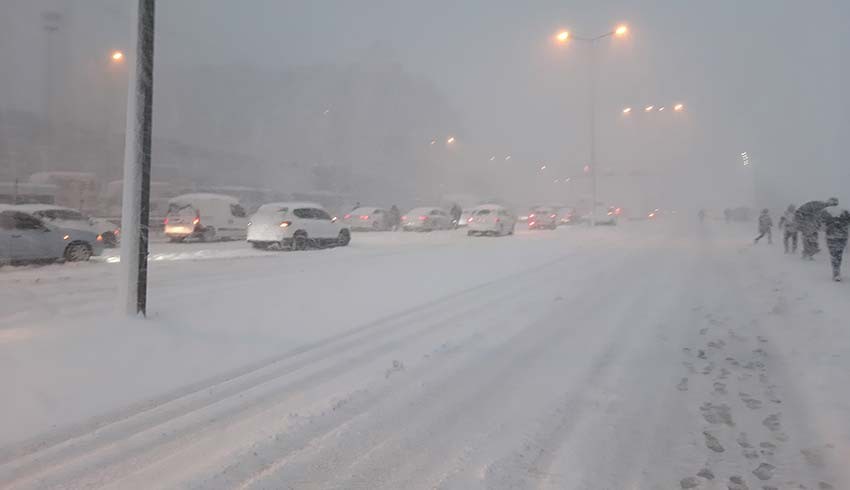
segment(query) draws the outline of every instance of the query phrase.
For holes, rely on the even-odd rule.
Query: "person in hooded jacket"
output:
[[[759,235],[755,238],[754,243],[758,243],[759,240],[767,234],[769,244],[772,244],[772,231],[773,223],[772,219],[769,214],[769,210],[765,208],[761,212],[758,222],[758,227]]]
[[[802,257],[805,259],[813,260],[815,254],[819,253],[818,236],[819,230],[821,225],[822,213],[824,209],[830,206],[837,206],[839,201],[835,198],[831,198],[826,201],[810,201],[800,206],[795,213],[795,222],[802,237],[803,246]]]
[[[794,205],[790,204],[786,211],[780,219],[778,225],[779,229],[783,230],[783,240],[785,253],[796,253],[798,244],[798,232],[795,220],[795,213],[796,209]]]
[[[821,218],[824,226],[827,246],[830,252],[833,275],[833,280],[837,281],[841,281],[840,272],[843,254],[848,241],[848,229],[850,229],[850,211],[835,205],[827,207],[823,210]]]

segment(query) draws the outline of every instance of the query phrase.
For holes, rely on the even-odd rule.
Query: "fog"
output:
[[[788,203],[836,196],[850,202],[850,167],[847,163],[850,100],[844,91],[850,69],[850,6],[846,2],[738,1],[703,2],[643,1],[537,1],[532,5],[506,0],[403,2],[173,0],[157,4],[153,179],[185,190],[207,185],[260,187],[281,192],[324,192],[354,202],[403,205],[496,199],[520,208],[542,201],[576,205],[590,198],[592,171],[598,176],[599,201],[631,208],[718,209],[740,205],[779,208]],[[133,2],[1,0],[0,15],[0,182],[25,181],[36,171],[94,172],[100,186],[121,178],[128,66],[132,61]],[[596,169],[590,169],[590,45],[576,40],[558,44],[553,35],[566,28],[575,36],[597,36],[623,22],[630,28],[627,37],[602,39],[596,47]],[[110,59],[114,49],[126,54],[119,63]],[[746,152],[751,164],[744,166],[740,153]]]

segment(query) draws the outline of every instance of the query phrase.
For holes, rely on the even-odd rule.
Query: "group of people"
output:
[[[802,245],[802,259],[813,260],[815,255],[820,252],[819,241],[819,234],[822,229],[825,235],[827,246],[830,252],[833,277],[834,281],[841,281],[840,272],[843,254],[848,241],[848,230],[850,230],[850,210],[839,207],[838,198],[831,198],[825,201],[810,201],[797,208],[790,204],[777,224],[783,232],[783,241],[786,253],[796,253],[798,246],[798,235]],[[767,235],[768,243],[772,243],[772,229],[774,225],[768,209],[763,209],[758,220],[758,235],[755,239],[754,244]]]

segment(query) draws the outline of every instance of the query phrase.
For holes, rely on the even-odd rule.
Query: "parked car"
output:
[[[120,227],[106,219],[89,217],[74,209],[59,206],[44,204],[24,204],[16,206],[22,211],[31,214],[47,223],[63,228],[92,232],[96,235],[101,235],[104,247],[116,247],[119,243]]]
[[[279,249],[302,250],[311,245],[318,246],[347,246],[350,242],[351,237],[349,228],[333,218],[321,205],[308,202],[279,202],[262,205],[251,217],[248,223],[247,240],[254,247],[260,249]]]
[[[402,227],[403,231],[424,231],[443,230],[454,229],[454,222],[447,212],[440,208],[434,207],[419,207],[411,210],[402,217]]]
[[[359,207],[344,215],[342,224],[347,227],[352,231],[386,231],[391,229],[388,211],[386,209],[374,207]]]
[[[218,194],[197,193],[178,196],[170,200],[168,209],[164,223],[164,233],[172,241],[183,241],[189,238],[198,239],[202,241],[227,240],[245,239],[248,220],[246,211],[240,204],[238,200],[230,196]]]
[[[527,221],[529,229],[544,229],[555,230],[558,225],[558,217],[556,211],[552,208],[542,207],[538,207],[533,209],[528,215],[528,219]]]
[[[0,205],[0,263],[12,263],[36,261],[53,261],[57,260],[74,261],[84,261],[95,255],[99,255],[103,252],[102,236],[90,231],[66,228],[47,223],[33,215],[23,211],[16,206]]]
[[[473,209],[462,210],[462,212],[457,225],[458,228],[467,226],[470,218],[471,218],[473,211]]]
[[[468,236],[479,235],[491,235],[495,236],[512,235],[514,231],[517,220],[515,216],[502,206],[490,204],[478,206],[472,210],[471,215],[467,220],[468,232]]]
[[[597,207],[597,215],[594,221],[596,226],[605,225],[612,226],[617,224],[620,216],[622,212],[621,208],[613,206],[607,207]]]

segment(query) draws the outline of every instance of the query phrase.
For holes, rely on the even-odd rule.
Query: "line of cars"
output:
[[[75,210],[48,205],[0,205],[0,264],[9,263],[43,261],[86,261],[91,257],[102,253],[107,232],[112,234],[110,239],[117,243],[120,230],[110,223],[108,225],[86,217]]]
[[[358,207],[339,220],[318,204],[310,202],[275,202],[262,205],[250,217],[237,199],[226,195],[206,193],[183,194],[170,200],[163,225],[163,233],[171,242],[200,241],[245,240],[257,249],[283,249],[298,250],[310,247],[348,246],[352,231],[387,231],[397,229],[408,232],[425,232],[466,227],[468,236],[504,236],[514,234],[519,219],[504,206],[496,204],[481,205],[465,211],[457,221],[441,207],[418,207],[399,217],[380,207]],[[75,210],[58,206],[34,205],[0,205],[0,263],[39,261],[82,261],[101,254],[104,247],[118,246],[121,228],[106,220],[90,218]],[[559,223],[555,209],[538,207],[534,209],[527,222],[529,229],[555,229]]]

